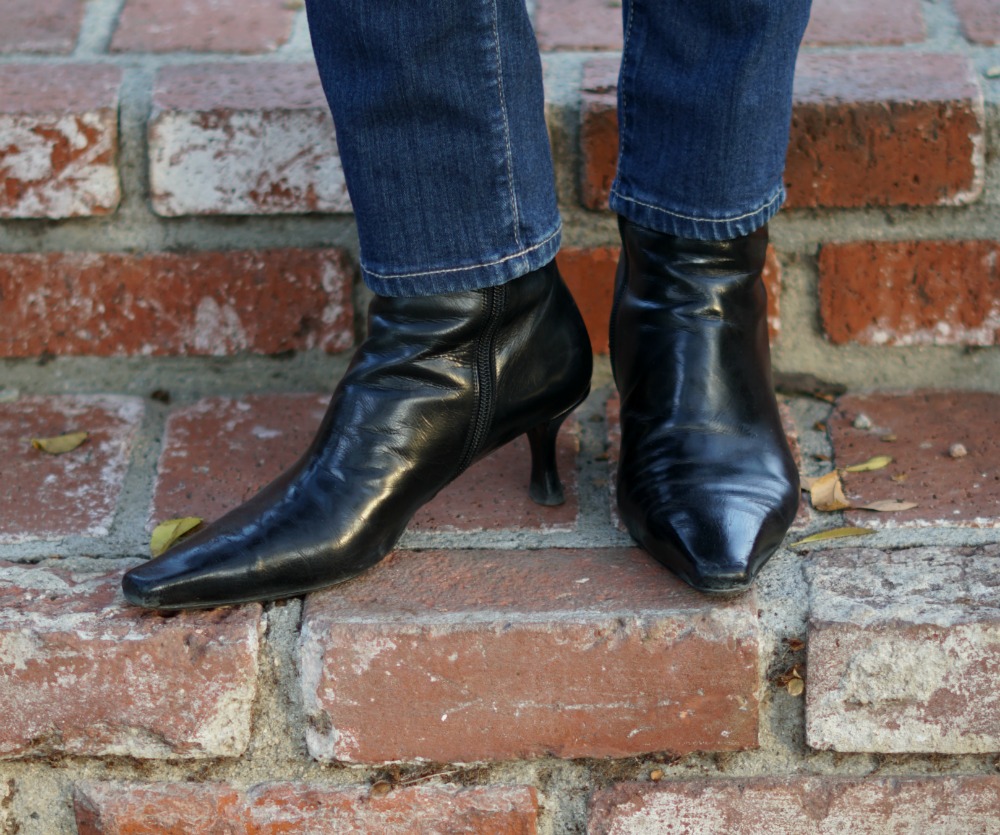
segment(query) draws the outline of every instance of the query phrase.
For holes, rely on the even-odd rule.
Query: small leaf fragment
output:
[[[804,681],[800,678],[793,678],[788,681],[786,687],[787,691],[791,696],[796,697],[802,695],[805,688]]]
[[[862,463],[843,468],[845,472],[852,472],[852,473],[878,470],[883,468],[893,461],[892,456],[882,455],[873,457]]]
[[[659,769],[652,769],[649,774],[649,779],[654,782],[657,782],[663,779],[664,774],[663,770]]]
[[[381,797],[386,795],[392,791],[393,787],[389,781],[383,780],[379,780],[372,784],[369,790],[369,795],[373,797]]]
[[[890,477],[893,482],[900,483],[905,482],[909,477],[908,473],[902,473],[894,475]]]
[[[894,512],[908,510],[917,507],[918,503],[898,500],[879,500],[869,504],[856,506],[855,509],[868,510],[880,512]]]
[[[165,521],[159,524],[153,530],[150,541],[150,549],[152,556],[157,557],[165,552],[179,539],[202,523],[203,519],[196,517],[184,517]]]
[[[818,480],[819,477],[800,474],[799,478],[800,480],[800,489],[805,492],[810,492],[814,483]]]
[[[61,454],[69,452],[77,448],[87,440],[89,433],[85,431],[77,431],[47,438],[32,438],[31,443],[34,448],[50,454]]]
[[[786,638],[785,642],[789,649],[794,652],[804,649],[806,645],[804,641],[798,638]]]
[[[815,542],[848,537],[869,535],[876,532],[872,529],[857,527],[840,527],[813,534],[795,542],[791,543],[788,547],[794,547]]]
[[[813,481],[810,491],[811,500],[814,508],[819,511],[832,512],[850,507],[850,503],[844,494],[838,471],[834,470]]]

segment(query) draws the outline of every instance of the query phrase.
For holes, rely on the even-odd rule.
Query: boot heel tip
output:
[[[545,487],[532,484],[529,488],[529,497],[536,503],[543,506],[558,506],[565,503],[565,496],[564,491],[561,485],[556,488]]]

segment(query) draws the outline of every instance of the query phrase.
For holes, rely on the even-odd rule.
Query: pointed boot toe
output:
[[[621,446],[617,494],[622,517],[637,542],[690,585],[702,591],[729,595],[746,589],[779,546],[795,515],[799,500],[798,475],[783,429],[772,385],[766,319],[766,293],[761,278],[767,244],[766,228],[732,242],[681,239],[620,220],[623,248],[617,279],[610,337],[613,370],[621,398]]]

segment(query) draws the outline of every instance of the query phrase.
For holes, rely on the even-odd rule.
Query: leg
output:
[[[417,509],[471,464],[523,433],[530,433],[535,463],[530,494],[545,504],[558,503],[561,494],[552,452],[557,426],[590,390],[591,354],[582,318],[551,262],[558,244],[559,224],[542,109],[540,66],[521,0],[366,4],[353,0],[311,0],[309,12],[317,58],[334,115],[345,172],[357,216],[365,281],[378,293],[369,309],[368,335],[335,393],[318,434],[301,460],[249,501],[156,559],[130,571],[122,582],[127,599],[139,605],[168,609],[202,607],[298,595],[354,577],[389,553]]]
[[[794,517],[798,502],[798,477],[783,432],[772,387],[766,325],[766,293],[760,278],[767,245],[766,223],[783,201],[782,172],[787,145],[795,55],[808,17],[809,0],[723,0],[711,3],[625,1],[626,43],[619,90],[621,155],[611,201],[620,218],[623,247],[611,324],[612,363],[622,400],[622,448],[618,478],[618,499],[622,516],[633,536],[658,559],[697,589],[721,594],[744,590],[778,547]]]

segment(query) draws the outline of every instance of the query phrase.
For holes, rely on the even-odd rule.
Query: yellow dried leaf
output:
[[[918,507],[917,503],[898,500],[880,500],[869,504],[857,506],[856,509],[860,509],[881,512],[893,512],[906,510]]]
[[[811,500],[814,508],[819,511],[830,512],[848,508],[850,504],[844,494],[838,471],[832,471],[817,479],[813,482],[810,490]]]
[[[790,543],[789,547],[794,547],[815,542],[839,538],[857,536],[862,536],[874,533],[871,529],[856,527],[842,527],[827,530],[806,537],[793,543]]]
[[[157,557],[165,552],[179,539],[202,523],[203,519],[196,517],[185,517],[181,518],[168,520],[157,525],[152,532],[150,543],[150,550],[153,557]]]
[[[818,480],[818,477],[804,475],[800,474],[800,486],[802,491],[810,492],[814,483]]]
[[[869,459],[861,463],[843,468],[844,471],[853,473],[860,472],[872,471],[884,468],[894,460],[891,456],[881,455]]]
[[[804,682],[801,678],[792,678],[786,685],[787,692],[794,697],[801,696],[805,688]]]
[[[62,454],[76,449],[88,439],[89,433],[85,431],[78,431],[47,438],[34,438],[30,440],[33,447],[49,454]]]
[[[649,779],[654,782],[658,782],[663,778],[664,774],[663,770],[659,769],[653,769],[649,774]]]

